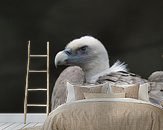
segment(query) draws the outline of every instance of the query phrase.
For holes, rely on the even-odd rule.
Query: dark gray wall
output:
[[[163,20],[162,13],[163,15],[162,1],[127,0],[57,0],[53,1],[47,0],[45,1],[41,0],[37,1],[35,0],[31,1],[25,0],[6,0],[0,3],[0,105],[0,112],[23,112],[24,93],[27,57],[27,41],[31,39],[32,53],[43,53],[46,49],[46,41],[50,41],[50,69],[51,73],[50,84],[50,88],[52,89],[56,79],[63,68],[55,69],[53,62],[55,54],[60,50],[62,50],[69,41],[84,35],[91,35],[102,41],[108,50],[110,56],[111,64],[118,59],[127,63],[131,71],[140,75],[145,78],[146,78],[154,71],[163,69],[163,60],[161,56],[163,53]],[[44,86],[43,80],[44,76],[40,76],[35,75],[31,83],[34,86]],[[47,66],[44,61],[33,61],[33,67],[43,68]],[[33,94],[33,99],[29,99],[34,102],[43,98],[40,93],[36,94]],[[38,111],[35,108],[33,112]]]

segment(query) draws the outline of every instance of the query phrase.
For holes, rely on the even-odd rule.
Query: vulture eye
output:
[[[79,48],[78,48],[76,52],[77,54],[81,55],[82,54],[86,54],[87,52],[88,46],[83,46]]]
[[[88,46],[84,46],[80,48],[79,49],[79,50],[84,52],[85,51],[86,51]]]

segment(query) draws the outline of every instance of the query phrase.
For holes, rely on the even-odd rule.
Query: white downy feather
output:
[[[97,74],[91,78],[90,83],[95,83],[97,81],[99,77],[107,75],[113,73],[121,71],[123,71],[127,72],[127,68],[126,67],[127,65],[123,63],[125,62],[120,62],[118,59],[111,67],[109,67],[103,71]]]

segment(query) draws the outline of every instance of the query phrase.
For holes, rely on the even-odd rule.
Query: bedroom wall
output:
[[[62,50],[69,41],[84,35],[91,35],[103,42],[107,49],[111,60],[111,64],[118,59],[127,63],[130,71],[140,75],[146,79],[153,71],[163,70],[163,58],[160,57],[163,53],[163,16],[162,18],[163,11],[161,8],[161,1],[125,0],[61,0],[45,1],[41,0],[37,1],[17,0],[6,0],[0,2],[0,105],[0,113],[22,113],[23,111],[24,93],[27,56],[27,41],[31,39],[32,52],[38,55],[46,51],[46,41],[50,41],[50,90],[52,91],[55,81],[59,74],[64,68],[64,67],[55,68],[53,62],[55,54],[60,50]],[[36,75],[32,81],[32,86],[44,86],[43,79],[46,77]],[[44,61],[33,61],[33,66],[41,68],[47,67]],[[33,94],[32,102],[43,101],[42,94]],[[29,112],[43,112],[43,109],[33,109]]]

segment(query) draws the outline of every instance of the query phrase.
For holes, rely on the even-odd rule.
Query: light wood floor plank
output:
[[[22,129],[30,123],[25,124],[23,123],[20,124],[20,125],[14,128],[14,130],[17,130]]]
[[[15,123],[16,122],[20,123],[24,123],[24,114],[22,113],[0,113],[0,123],[7,122],[11,122]],[[42,113],[31,113],[27,114],[27,123],[32,122],[44,122],[47,116],[46,114]]]
[[[44,124],[42,123],[38,123],[34,126],[42,126]]]
[[[13,130],[18,126],[23,123],[15,123],[10,126],[4,129],[5,130]]]
[[[38,123],[29,123],[29,124],[24,127],[24,128],[33,127]]]
[[[3,130],[7,128],[13,124],[15,123],[6,123],[0,127],[0,130]]]
[[[25,124],[23,123],[0,123],[0,130],[20,130],[20,129],[32,127],[41,126],[44,124],[39,122],[38,123],[36,122],[33,123],[33,122]]]
[[[4,125],[6,123],[0,123],[0,127]]]

